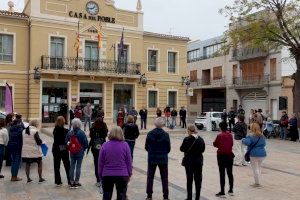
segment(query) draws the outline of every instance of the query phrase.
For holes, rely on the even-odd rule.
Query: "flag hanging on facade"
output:
[[[6,114],[13,113],[13,105],[12,92],[9,85],[7,84],[9,83],[6,83],[5,96],[5,110]]]
[[[97,37],[98,41],[98,49],[102,48],[101,47],[102,37],[101,32],[102,26],[100,21],[100,29],[99,29]]]
[[[77,53],[78,51],[79,53],[80,43],[80,36],[78,32],[77,35],[75,42],[74,47]]]
[[[124,27],[123,29],[120,42],[119,47],[119,57],[124,57]]]

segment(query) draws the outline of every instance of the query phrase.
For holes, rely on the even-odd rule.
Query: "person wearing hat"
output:
[[[205,150],[205,143],[203,139],[198,135],[196,129],[194,125],[189,125],[187,130],[188,136],[184,138],[183,142],[180,148],[180,151],[184,152],[184,156],[182,164],[185,168],[186,172],[187,184],[187,200],[192,200],[193,183],[193,179],[195,181],[196,195],[195,200],[200,200],[200,196],[202,181],[202,175],[203,157],[203,153]]]
[[[152,200],[153,186],[154,179],[155,173],[157,167],[159,168],[162,182],[163,192],[163,199],[168,200],[169,195],[168,182],[168,155],[171,149],[170,139],[169,134],[162,129],[165,124],[165,118],[159,117],[155,119],[154,124],[156,128],[149,132],[146,139],[145,148],[148,153],[148,161],[147,182],[147,186],[146,193],[147,191],[147,196],[146,200]]]

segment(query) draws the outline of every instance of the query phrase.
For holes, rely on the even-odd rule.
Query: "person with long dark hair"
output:
[[[184,138],[183,142],[180,148],[181,151],[184,152],[184,156],[182,164],[185,168],[186,172],[187,184],[187,199],[185,200],[192,200],[193,183],[193,179],[195,181],[196,195],[195,200],[200,200],[200,196],[202,181],[202,173],[203,159],[203,155],[202,155],[205,150],[205,143],[203,139],[198,135],[196,129],[194,125],[189,125],[187,130],[188,136]]]
[[[65,140],[66,136],[67,135],[69,130],[65,128],[64,129],[65,120],[63,116],[59,116],[56,121],[54,131],[53,129],[53,134],[54,140],[52,149],[54,164],[55,183],[57,186],[61,186],[62,182],[60,173],[60,169],[61,161],[63,162],[68,182],[68,185],[70,185],[70,181],[69,174],[70,166],[69,153],[67,149],[67,144]]]
[[[100,186],[100,179],[98,173],[98,165],[99,153],[102,146],[106,140],[107,135],[108,131],[107,124],[104,122],[102,117],[98,117],[93,124],[90,130],[90,137],[91,139],[89,145],[89,150],[91,147],[91,151],[93,155],[94,161],[95,172],[96,180],[97,181],[96,186]]]
[[[2,118],[0,118],[0,179],[4,178],[5,177],[1,174],[2,166],[5,154],[5,146],[7,146],[9,140],[7,128],[6,130],[5,125],[5,120]]]

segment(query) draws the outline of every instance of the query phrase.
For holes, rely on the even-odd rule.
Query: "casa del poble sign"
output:
[[[86,12],[83,12],[69,11],[69,16],[73,18],[83,19],[88,20],[99,21],[109,23],[116,23],[116,22],[115,18],[104,16],[98,15],[100,10],[99,6],[96,2],[92,1],[88,1],[85,8]]]

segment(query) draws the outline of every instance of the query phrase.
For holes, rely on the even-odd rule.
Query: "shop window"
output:
[[[276,58],[272,58],[274,59],[270,59],[270,80],[272,81],[276,80],[276,74],[277,76],[276,71],[276,65],[277,61]]]
[[[169,91],[168,94],[168,104],[172,109],[172,107],[175,108],[177,107],[177,92],[175,91]]]
[[[177,65],[176,67],[177,53],[175,52],[168,52],[168,73],[176,73],[176,69]]]
[[[92,106],[93,113],[92,117],[93,119],[97,117],[97,109],[102,108],[103,106],[103,85],[99,83],[80,83],[80,103],[82,107],[84,107],[88,104],[86,103],[91,103],[91,108]]]
[[[64,64],[63,65],[64,49],[65,43],[65,39],[60,37],[51,37],[50,57],[50,68],[53,69],[62,69]]]
[[[6,87],[4,86],[0,86],[0,110],[4,111],[5,109],[5,97]],[[11,92],[12,90],[12,88],[10,87]]]
[[[197,96],[195,93],[194,95],[190,97],[190,104],[193,105],[197,104]]]
[[[148,50],[148,71],[155,72],[157,71],[157,65],[158,59],[157,61],[158,57],[158,51],[156,50]]]
[[[158,96],[158,92],[156,91],[148,91],[148,108],[156,108],[157,106],[157,105],[158,99],[157,101]]]
[[[0,62],[9,62],[7,63],[13,62],[13,35],[1,34],[0,35]]]

